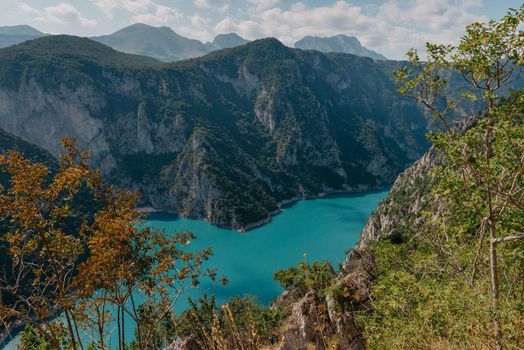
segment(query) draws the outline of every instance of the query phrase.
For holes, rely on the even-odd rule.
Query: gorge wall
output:
[[[429,147],[424,135],[429,125],[426,116],[410,101],[398,95],[391,77],[392,62],[379,62],[347,54],[326,54],[287,48],[275,39],[259,40],[240,47],[218,51],[201,58],[164,65],[154,59],[120,53],[88,39],[65,36],[50,36],[0,50],[0,128],[31,142],[56,155],[60,152],[59,139],[67,135],[76,138],[80,146],[92,150],[94,166],[101,168],[111,182],[142,193],[141,205],[159,210],[174,211],[185,216],[207,219],[214,224],[242,229],[251,223],[267,219],[284,201],[335,191],[361,191],[389,185],[403,169],[422,155]]]

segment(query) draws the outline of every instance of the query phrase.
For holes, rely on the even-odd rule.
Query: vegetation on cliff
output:
[[[396,225],[395,235],[370,247],[376,262],[372,273],[376,278],[371,294],[372,312],[363,314],[360,319],[364,326],[366,339],[371,348],[425,348],[429,346],[440,348],[520,348],[524,341],[522,337],[524,278],[522,269],[524,240],[524,92],[516,89],[508,96],[501,96],[501,91],[521,73],[524,54],[524,40],[518,27],[524,20],[524,8],[512,11],[500,21],[487,24],[471,24],[458,46],[427,45],[429,61],[422,63],[414,50],[408,54],[416,70],[403,69],[397,73],[401,92],[412,96],[431,111],[441,126],[441,130],[431,135],[436,150],[442,157],[441,163],[425,176],[431,180],[418,185],[427,186],[425,198],[416,212],[416,220],[407,225]],[[458,70],[472,87],[473,93],[466,91],[459,101],[448,95],[443,72],[448,69]],[[465,100],[471,100],[482,107],[478,113],[466,117],[461,125],[450,122],[449,115]],[[402,214],[394,220],[405,220]]]

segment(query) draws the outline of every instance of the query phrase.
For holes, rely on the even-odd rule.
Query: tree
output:
[[[111,310],[115,310],[120,350],[125,348],[124,315],[128,314],[136,325],[138,342],[140,349],[151,348],[154,327],[170,315],[171,309],[184,289],[198,284],[199,278],[206,276],[214,278],[214,271],[204,270],[201,264],[212,254],[211,250],[187,252],[184,248],[195,236],[187,231],[170,235],[143,225],[143,217],[136,208],[138,196],[105,184],[99,171],[91,170],[88,165],[89,153],[78,149],[73,139],[64,139],[65,152],[60,155],[58,170],[52,175],[47,166],[27,160],[20,153],[10,151],[0,157],[0,166],[9,176],[9,183],[0,189],[0,218],[4,228],[2,239],[7,259],[0,276],[0,321],[7,329],[18,320],[31,325],[34,331],[42,343],[56,349],[62,348],[66,337],[74,349],[85,349],[85,344],[100,349],[106,349],[105,340],[109,331],[109,323],[116,320]],[[138,299],[154,307],[157,312],[152,316],[139,310]],[[65,327],[51,320],[59,313],[65,317]],[[96,329],[91,335],[87,329]],[[145,325],[146,314],[149,325]]]
[[[502,243],[523,239],[521,215],[524,210],[524,129],[523,122],[524,100],[522,89],[516,90],[508,97],[508,89],[520,76],[524,62],[524,35],[518,28],[524,20],[524,6],[518,10],[513,9],[499,22],[492,21],[487,24],[476,23],[466,27],[466,32],[458,46],[427,44],[427,61],[422,62],[415,50],[409,51],[408,56],[411,64],[396,72],[400,92],[414,98],[433,114],[441,129],[431,134],[434,145],[445,154],[446,165],[440,169],[440,189],[443,196],[464,206],[470,206],[474,211],[479,222],[478,251],[472,263],[472,282],[475,282],[487,237],[489,256],[489,269],[491,278],[492,317],[496,347],[501,349],[503,338],[499,307],[500,301],[500,273],[497,248]],[[460,74],[466,83],[461,94],[451,94],[447,78],[454,74]]]

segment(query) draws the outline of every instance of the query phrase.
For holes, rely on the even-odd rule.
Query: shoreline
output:
[[[208,218],[202,218],[186,216],[183,215],[174,211],[156,209],[152,207],[139,207],[137,208],[140,212],[145,214],[156,213],[163,213],[172,214],[182,218],[185,218],[205,221],[216,227],[227,229],[238,232],[244,233],[267,224],[271,222],[274,216],[279,215],[283,210],[292,206],[302,200],[312,200],[319,199],[333,195],[340,195],[361,194],[383,190],[390,188],[391,184],[390,185],[382,186],[363,188],[347,189],[323,192],[314,195],[306,196],[298,196],[278,202],[278,208],[268,213],[267,217],[262,219],[237,228],[232,226],[215,224],[211,223]]]

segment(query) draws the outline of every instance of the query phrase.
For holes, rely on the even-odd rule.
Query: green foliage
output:
[[[324,295],[325,291],[331,284],[336,274],[334,269],[330,263],[326,261],[318,262],[314,261],[311,265],[306,262],[300,262],[297,267],[291,267],[287,269],[277,271],[273,277],[284,289],[297,291],[301,295],[303,295],[310,291],[314,291],[319,296]]]
[[[131,350],[139,350],[144,348],[151,349],[163,349],[171,343],[175,335],[175,316],[172,310],[163,308],[160,303],[155,303],[148,301],[138,307],[139,322],[143,332],[151,334],[145,342],[144,344],[140,345],[137,340],[138,336],[137,330],[135,330],[135,339],[131,344],[129,348]]]
[[[18,350],[59,350],[50,342],[39,334],[31,325],[27,324],[22,332],[20,337],[20,341],[18,345]],[[59,322],[55,322],[49,325],[53,330],[59,334],[58,337],[59,341],[60,349],[67,350],[72,349],[72,343],[65,330],[63,325]]]
[[[488,331],[491,327],[491,300],[486,294],[490,288],[490,280],[489,271],[478,271],[474,282],[471,281],[472,265],[477,247],[476,242],[470,239],[468,243],[453,241],[445,241],[445,236],[455,239],[464,227],[451,232],[429,225],[419,228],[419,236],[408,243],[397,245],[385,240],[376,244],[371,248],[374,254],[376,263],[373,273],[377,277],[371,293],[373,311],[361,313],[358,320],[365,328],[364,334],[370,347],[374,349],[402,349],[406,348],[424,349],[431,345],[438,345],[442,348],[480,348],[489,347],[492,340]],[[518,326],[522,321],[520,287],[512,278],[519,278],[522,255],[523,243],[511,247],[505,247],[500,260],[509,279],[503,280],[502,292],[507,296],[501,304],[503,312],[503,328],[509,335],[504,342],[510,349],[523,340],[518,332]]]

